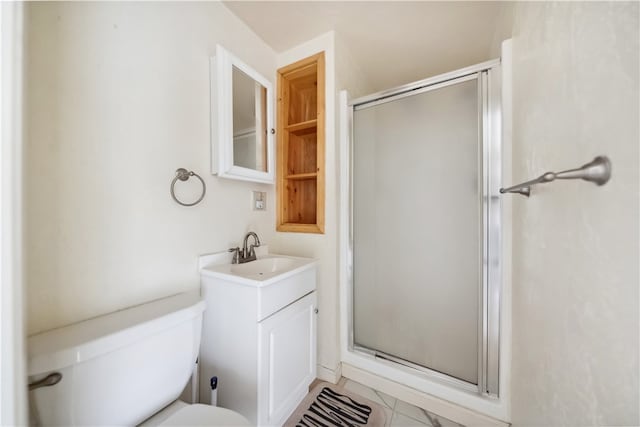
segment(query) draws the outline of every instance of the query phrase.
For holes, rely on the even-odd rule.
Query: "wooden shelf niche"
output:
[[[324,233],[325,179],[324,162],[325,144],[325,111],[324,52],[278,69],[277,141],[277,230],[288,232]]]

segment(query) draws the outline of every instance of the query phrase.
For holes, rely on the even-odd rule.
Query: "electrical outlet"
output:
[[[253,191],[253,210],[260,211],[266,211],[266,192],[257,191]]]

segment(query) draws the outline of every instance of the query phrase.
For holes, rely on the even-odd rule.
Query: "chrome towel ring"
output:
[[[197,204],[202,201],[205,195],[206,191],[206,185],[203,179],[197,174],[192,171],[188,171],[184,168],[180,168],[176,170],[176,177],[172,180],[170,188],[170,193],[173,199],[179,204],[183,206],[193,206]],[[182,202],[176,197],[174,189],[175,184],[178,180],[183,181],[187,181],[192,175],[199,179],[202,184],[202,193],[200,197],[196,201],[192,203],[186,203]]]

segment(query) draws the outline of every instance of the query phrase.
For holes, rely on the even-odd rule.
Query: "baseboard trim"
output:
[[[318,379],[329,382],[333,384],[337,384],[340,379],[342,375],[342,365],[340,362],[337,367],[334,369],[329,368],[321,365],[317,365],[317,370],[316,375]]]
[[[345,377],[409,403],[468,427],[481,426],[507,427],[511,424],[487,416],[444,400],[376,375],[368,371],[353,366],[343,362],[340,367],[342,375]]]

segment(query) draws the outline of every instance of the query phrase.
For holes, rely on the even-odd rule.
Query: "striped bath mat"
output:
[[[322,382],[317,384],[305,398],[285,423],[283,427],[311,427],[384,426],[386,417],[382,406],[362,397],[351,393],[327,382]]]

